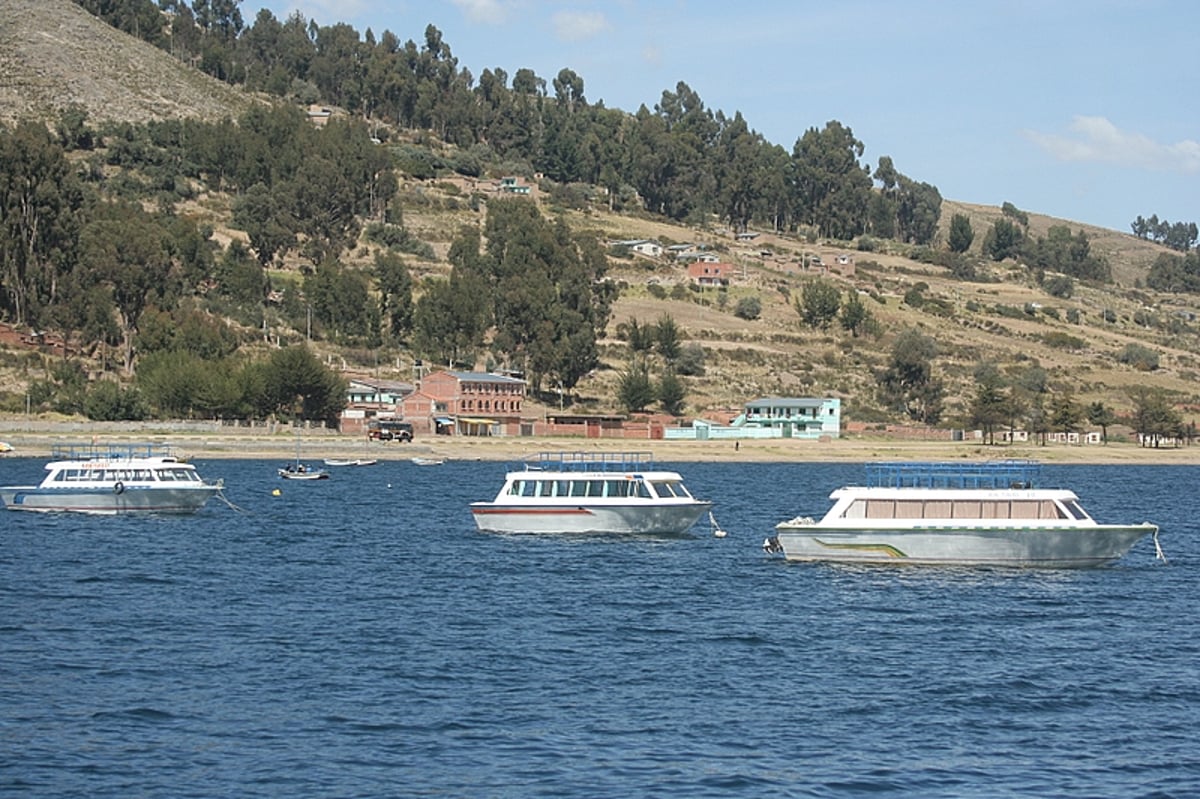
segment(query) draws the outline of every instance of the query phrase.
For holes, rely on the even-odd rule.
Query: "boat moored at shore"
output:
[[[775,535],[763,543],[767,552],[780,553],[788,560],[825,562],[1081,568],[1108,565],[1122,558],[1140,538],[1153,536],[1158,557],[1157,526],[1146,521],[1138,524],[1099,524],[1083,509],[1075,492],[1065,489],[1040,487],[1040,464],[1033,461],[998,461],[981,463],[869,463],[865,485],[839,488],[830,495],[833,505],[819,521],[803,516],[777,524]]]
[[[657,469],[650,453],[558,453],[540,453],[537,461],[507,472],[505,483],[493,501],[472,503],[471,508],[478,530],[490,532],[678,535],[686,532],[713,503],[693,498],[677,472]]]

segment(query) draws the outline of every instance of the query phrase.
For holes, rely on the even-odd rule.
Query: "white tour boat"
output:
[[[0,488],[0,497],[9,510],[49,512],[62,511],[109,515],[131,513],[191,513],[197,511],[223,487],[222,481],[206,482],[201,478],[193,465],[176,458],[167,446],[148,444],[144,445],[91,445],[56,447],[52,450],[52,460],[44,466],[48,473],[38,486],[11,486]]]
[[[471,510],[479,531],[504,533],[683,534],[712,506],[711,502],[693,498],[677,472],[656,469],[650,453],[541,453],[536,462],[508,472],[503,486],[494,501],[472,503]]]
[[[1012,460],[981,463],[869,463],[867,485],[838,488],[830,496],[834,506],[818,521],[803,516],[776,525],[776,535],[763,542],[767,552],[782,553],[787,560],[810,561],[1040,567],[1089,567],[1109,564],[1123,557],[1140,538],[1153,535],[1158,556],[1157,526],[1148,522],[1137,524],[1098,524],[1081,506],[1074,491],[1037,487],[1041,466],[1034,461]]]

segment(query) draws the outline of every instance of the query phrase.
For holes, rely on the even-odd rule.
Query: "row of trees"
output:
[[[260,359],[232,356],[207,359],[186,351],[162,351],[147,357],[139,370],[136,381],[126,386],[107,378],[90,384],[78,361],[65,360],[54,362],[45,379],[32,382],[28,396],[33,409],[83,415],[99,421],[136,420],[152,417],[174,418],[295,419],[320,420],[335,426],[346,401],[346,381],[320,362],[310,350],[301,345],[279,349]]]
[[[1195,222],[1189,223],[1171,223],[1164,219],[1160,221],[1156,214],[1145,220],[1140,214],[1131,224],[1131,230],[1138,238],[1151,240],[1162,244],[1172,249],[1187,253],[1196,246],[1200,230]]]
[[[453,267],[448,280],[431,279],[413,308],[413,349],[435,363],[473,365],[490,331],[492,353],[500,364],[523,371],[536,392],[546,383],[569,391],[599,363],[597,340],[604,332],[617,286],[606,279],[607,263],[605,252],[594,235],[574,233],[562,220],[547,222],[533,202],[518,197],[490,201],[483,234],[475,227],[464,228],[452,243],[448,257]]]
[[[1049,433],[1077,433],[1083,431],[1085,422],[1101,428],[1102,439],[1107,443],[1109,427],[1121,421],[1129,424],[1145,445],[1159,446],[1162,441],[1192,439],[1195,435],[1194,426],[1184,422],[1182,416],[1163,393],[1146,387],[1137,387],[1128,392],[1133,408],[1127,418],[1121,419],[1105,403],[1098,401],[1085,405],[1077,401],[1070,389],[1052,393],[1046,384],[1037,380],[1040,369],[1033,368],[1009,381],[993,363],[983,363],[976,370],[976,390],[969,407],[968,424],[983,431],[986,444],[994,444],[996,431],[1023,429],[1031,433],[1044,444]]]
[[[767,141],[740,116],[707,109],[697,93],[681,81],[651,109],[644,105],[632,113],[587,102],[583,77],[566,67],[549,81],[530,70],[484,69],[477,78],[459,62],[435,25],[427,25],[421,45],[386,31],[377,37],[369,28],[363,36],[347,24],[321,26],[296,12],[282,23],[266,8],[246,27],[235,0],[170,2],[171,20],[156,30],[147,24],[152,0],[130,0],[125,6],[142,8],[134,14],[95,0],[77,1],[115,26],[140,35],[223,80],[293,100],[341,106],[360,118],[412,130],[429,130],[473,155],[460,163],[467,170],[482,163],[504,162],[530,175],[539,172],[560,183],[583,183],[602,186],[616,199],[636,192],[648,209],[676,220],[700,220],[714,213],[739,230],[752,223],[787,231],[808,225],[824,236],[848,239],[863,233],[927,244],[936,235],[941,199],[936,187],[905,177],[885,155],[873,172],[859,162],[865,148],[849,128],[835,121],[805,131],[789,150]]]
[[[262,325],[269,284],[265,269],[290,250],[306,255],[312,267],[304,285],[307,305],[290,296],[290,321],[304,325],[309,312],[315,309],[319,328],[342,340],[379,343],[384,332],[403,330],[411,321],[411,298],[397,300],[408,274],[391,259],[378,264],[376,274],[386,307],[377,308],[366,276],[342,270],[337,259],[358,237],[362,218],[385,217],[397,185],[389,154],[372,144],[362,123],[335,122],[320,130],[308,125],[299,111],[284,106],[251,110],[237,123],[211,124],[188,120],[119,127],[100,135],[52,133],[44,124],[24,121],[11,130],[0,126],[0,314],[18,326],[56,329],[100,347],[122,345],[124,367],[133,367],[142,312],[154,308],[175,311],[203,292],[209,306],[254,328]],[[234,190],[232,223],[247,233],[249,249],[236,240],[224,249],[211,239],[212,230],[174,212],[175,203],[198,192]],[[107,143],[81,170],[71,158],[81,140],[87,148]],[[381,236],[397,225],[377,223]]]

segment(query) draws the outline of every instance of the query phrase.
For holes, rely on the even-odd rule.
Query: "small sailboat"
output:
[[[315,480],[328,479],[330,475],[328,471],[324,469],[311,467],[301,462],[300,457],[300,444],[298,436],[296,442],[296,457],[294,462],[279,468],[278,473],[279,477],[292,480]]]

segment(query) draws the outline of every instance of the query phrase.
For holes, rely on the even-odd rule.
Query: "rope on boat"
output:
[[[710,526],[714,537],[724,538],[728,533],[722,528],[721,528],[710,509],[708,516],[709,515]]]
[[[1156,551],[1156,558],[1164,562],[1164,563],[1168,562],[1163,552],[1159,542],[1158,531],[1157,528],[1152,536]]]

